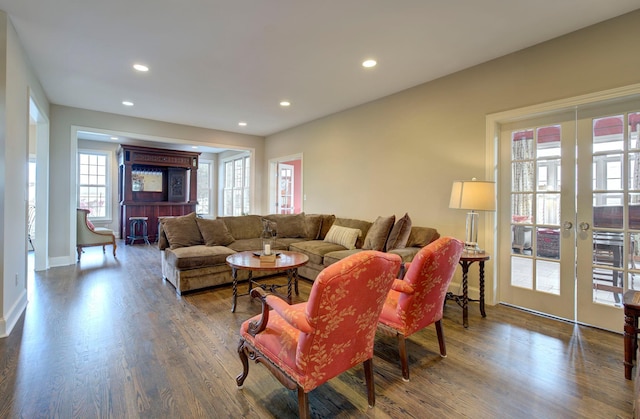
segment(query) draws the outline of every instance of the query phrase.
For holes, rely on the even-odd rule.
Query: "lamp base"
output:
[[[464,252],[469,253],[484,253],[484,250],[479,247],[477,243],[471,242],[465,242],[464,251]]]

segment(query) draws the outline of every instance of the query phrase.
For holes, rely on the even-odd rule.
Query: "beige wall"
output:
[[[51,163],[50,190],[51,196],[60,197],[50,203],[50,219],[56,221],[49,224],[50,244],[49,251],[51,267],[75,263],[74,251],[75,237],[70,238],[75,216],[76,199],[75,190],[75,155],[77,148],[77,141],[73,136],[74,127],[91,128],[115,132],[127,133],[141,139],[149,139],[153,138],[170,139],[180,142],[251,150],[255,154],[256,169],[259,173],[263,170],[264,154],[264,141],[263,137],[221,131],[124,116],[56,105],[51,105]],[[258,190],[256,198],[260,203],[262,198]]]
[[[26,306],[27,273],[26,229],[28,170],[29,115],[29,95],[32,94],[44,112],[48,112],[49,103],[24,54],[16,32],[5,13],[0,11],[0,238],[0,285],[0,337],[5,336],[11,329]]]
[[[637,51],[640,38],[640,10],[620,17],[407,90],[379,100],[266,137],[265,160],[303,152],[305,212],[330,212],[340,216],[373,220],[379,215],[395,214],[398,218],[408,211],[415,225],[436,227],[442,234],[463,238],[465,211],[449,210],[448,203],[452,182],[459,179],[486,178],[491,169],[486,167],[485,140],[485,118],[487,114],[632,84],[640,82],[640,55]],[[267,188],[266,179],[261,187]]]

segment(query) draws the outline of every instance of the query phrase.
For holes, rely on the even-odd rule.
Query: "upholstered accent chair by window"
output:
[[[241,388],[249,372],[249,358],[266,366],[283,385],[291,390],[297,390],[300,418],[309,418],[310,412],[307,393],[320,385],[363,362],[368,395],[369,406],[373,407],[375,403],[372,356],[377,324],[382,307],[393,282],[399,271],[401,260],[399,256],[372,250],[360,252],[343,259],[322,270],[314,282],[307,302],[291,305],[278,296],[266,293],[260,288],[252,290],[252,296],[262,299],[262,314],[245,321],[240,330],[241,335],[238,350],[244,371],[236,378],[237,385]]]
[[[409,381],[409,370],[405,339],[414,333],[430,325],[435,323],[436,330],[439,342],[441,356],[446,357],[446,349],[441,320],[443,316],[443,308],[448,288],[457,266],[465,243],[450,237],[442,237],[422,248],[410,263],[405,264],[406,272],[403,279],[396,279],[385,302],[379,321],[378,329],[382,332],[397,337],[398,341],[400,358],[403,380]]]
[[[89,210],[77,208],[77,239],[76,243],[77,253],[77,261],[80,262],[83,247],[98,246],[102,246],[104,254],[106,245],[113,245],[113,256],[116,257],[116,248],[117,248],[115,236],[113,230],[100,227],[94,227],[93,225],[87,217]]]

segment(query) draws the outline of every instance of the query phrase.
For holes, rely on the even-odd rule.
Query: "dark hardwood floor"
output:
[[[126,246],[120,240],[117,260],[97,248],[88,248],[78,265],[53,269],[32,275],[29,281],[29,303],[26,312],[9,337],[0,340],[0,418],[26,418],[290,418],[297,417],[297,395],[283,387],[260,365],[253,364],[242,391],[234,383],[242,368],[237,354],[238,332],[241,322],[260,311],[259,304],[241,296],[236,313],[230,313],[231,286],[178,297],[171,285],[161,279],[160,254],[155,246]],[[481,319],[477,305],[471,304],[469,329],[462,328],[461,308],[449,301],[445,311],[444,326],[448,357],[440,358],[434,327],[416,333],[409,342],[411,382],[402,382],[395,340],[379,334],[375,346],[376,407],[368,409],[362,367],[355,368],[309,393],[313,417],[438,418],[629,418],[632,411],[633,382],[624,379],[622,335],[552,320],[504,306],[487,307],[487,318]],[[307,297],[311,284],[302,280],[300,301]]]

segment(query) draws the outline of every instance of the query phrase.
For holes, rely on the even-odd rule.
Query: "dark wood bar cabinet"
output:
[[[200,153],[134,146],[122,145],[118,151],[119,169],[120,234],[121,239],[131,235],[129,217],[148,217],[147,228],[149,240],[157,242],[158,228],[158,218],[166,216],[179,216],[194,212],[197,204],[197,178],[198,160]]]

